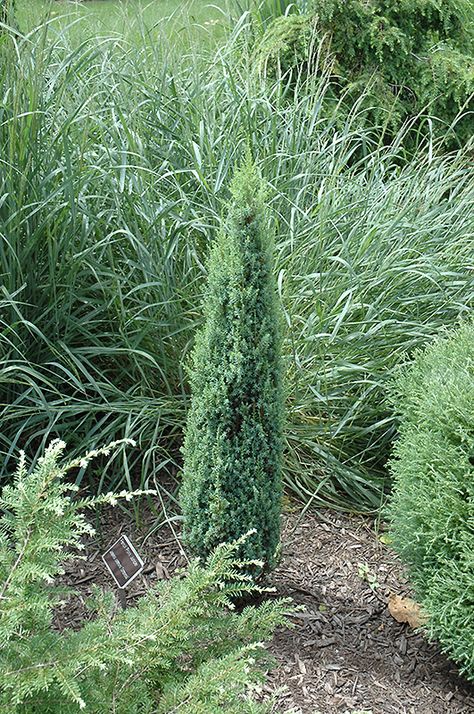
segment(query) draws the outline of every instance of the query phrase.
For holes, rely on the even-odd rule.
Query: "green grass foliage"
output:
[[[360,129],[359,114],[365,110],[356,104],[344,125],[321,108],[330,86],[325,78],[315,78],[309,92],[297,87],[292,103],[282,96],[280,85],[256,87],[235,55],[241,54],[249,23],[247,15],[212,62],[196,52],[184,57],[162,44],[138,47],[117,36],[71,46],[66,32],[46,36],[42,29],[23,39],[2,37],[0,71],[0,417],[1,480],[11,473],[11,460],[21,447],[30,455],[41,454],[51,438],[66,438],[77,454],[104,442],[128,436],[137,440],[140,450],[108,456],[100,472],[86,472],[97,488],[153,484],[167,468],[175,468],[189,403],[189,389],[184,367],[202,319],[201,308],[209,248],[218,233],[234,165],[242,159],[248,145],[269,188],[269,228],[275,233],[275,266],[286,323],[283,344],[288,398],[286,482],[300,498],[372,508],[379,504],[385,462],[393,434],[393,418],[384,401],[386,382],[401,359],[474,305],[474,275],[472,271],[474,176],[469,151],[440,157],[429,138],[413,160],[407,163],[402,132],[385,148],[371,131]]]
[[[180,47],[181,51],[195,45],[196,47],[211,46],[224,37],[227,21],[226,0],[219,0],[211,5],[203,0],[1,0],[15,3],[15,15],[16,23],[23,32],[28,33],[43,22],[49,22],[51,33],[60,35],[62,31],[67,30],[68,42],[78,46],[87,38],[92,39],[98,36],[104,38],[112,36],[124,39],[138,47],[171,41]]]
[[[118,611],[114,596],[97,588],[89,602],[90,616],[77,631],[53,628],[55,609],[68,593],[58,580],[64,562],[71,559],[71,549],[83,548],[83,537],[94,534],[84,515],[84,510],[105,503],[114,504],[120,496],[129,499],[132,494],[106,495],[94,500],[81,500],[65,479],[68,470],[87,465],[95,453],[63,465],[61,459],[65,444],[54,441],[29,474],[23,456],[13,484],[4,488],[0,502],[0,698],[0,712],[8,714],[73,714],[82,711],[100,714],[166,714],[178,711],[187,714],[263,714],[268,708],[253,701],[250,686],[263,678],[259,663],[264,655],[260,640],[269,637],[277,625],[284,623],[288,601],[270,601],[235,612],[232,608],[233,598],[262,592],[250,584],[236,555],[244,540],[217,548],[204,566],[192,562],[184,577],[177,577],[151,590],[132,607]]]
[[[393,401],[401,418],[400,437],[396,444],[392,466],[395,484],[389,510],[394,546],[408,565],[410,576],[420,602],[429,617],[428,629],[449,655],[460,664],[463,674],[474,680],[474,612],[473,608],[474,576],[473,564],[474,542],[474,326],[470,322],[446,337],[437,340],[423,353],[418,354],[413,366],[403,368],[394,388]]]
[[[474,88],[474,7],[469,0],[368,0],[313,0],[305,5],[305,13],[299,16],[289,15],[278,18],[270,25],[257,45],[256,64],[260,72],[273,78],[286,76],[286,81],[291,81],[295,74],[320,72],[323,65],[331,73],[333,102],[342,99],[346,114],[353,104],[362,98],[365,110],[358,118],[368,126],[379,126],[383,129],[386,140],[390,140],[404,122],[426,112],[436,118],[436,132],[445,139],[447,146],[464,142],[473,136]],[[310,57],[316,53],[322,61],[315,63]]]
[[[283,77],[290,83],[296,81],[300,74],[307,75],[310,69],[308,65],[311,54],[314,35],[316,25],[311,16],[303,14],[291,14],[278,17],[271,23],[259,42],[255,58],[255,70],[257,74],[272,78]]]
[[[14,24],[14,20],[15,0],[0,0],[0,22],[10,27]],[[0,28],[0,32],[3,30]]]
[[[181,495],[185,540],[196,555],[205,556],[220,543],[232,541],[252,529],[256,532],[245,542],[243,551],[246,559],[262,561],[267,569],[273,567],[279,542],[282,489],[282,462],[284,403],[282,383],[281,336],[282,320],[273,270],[273,237],[270,232],[264,203],[263,184],[251,162],[248,158],[233,180],[231,191],[232,198],[224,224],[211,251],[204,302],[204,324],[196,340],[190,376],[192,396],[184,445],[184,468]]]

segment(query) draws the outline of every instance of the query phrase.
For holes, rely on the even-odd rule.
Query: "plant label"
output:
[[[126,535],[122,535],[102,556],[103,561],[113,577],[119,588],[123,589],[130,584],[143,568],[144,562]]]

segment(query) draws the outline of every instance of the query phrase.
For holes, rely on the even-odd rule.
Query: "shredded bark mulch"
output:
[[[440,651],[438,646],[407,625],[396,622],[389,613],[387,603],[390,594],[409,595],[410,591],[402,566],[390,548],[381,542],[369,519],[321,511],[311,514],[288,513],[284,517],[282,562],[272,577],[277,596],[290,597],[305,609],[292,617],[293,628],[278,631],[269,647],[277,662],[258,696],[264,698],[276,696],[275,712],[302,714],[474,714],[474,687],[459,676],[456,667]],[[90,615],[83,604],[95,584],[114,591],[113,582],[102,561],[101,555],[123,532],[130,538],[145,561],[145,569],[127,589],[127,601],[131,604],[159,579],[168,578],[179,568],[186,566],[187,560],[179,539],[179,528],[173,522],[154,529],[151,514],[138,528],[134,518],[115,509],[103,511],[100,520],[101,528],[94,541],[87,544],[86,560],[68,562],[62,581],[76,590],[57,612],[56,626],[78,628]]]

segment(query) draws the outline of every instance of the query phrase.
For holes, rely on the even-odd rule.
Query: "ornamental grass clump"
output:
[[[150,39],[124,54],[125,38],[102,36],[77,46],[69,28],[53,33],[58,21],[22,39],[1,41],[0,94],[8,99],[0,109],[0,265],[0,485],[8,483],[19,447],[37,459],[51,439],[66,437],[73,456],[125,435],[136,439],[141,449],[121,449],[102,459],[100,472],[79,470],[77,484],[83,478],[95,492],[166,484],[176,471],[189,402],[185,369],[201,319],[200,309],[206,276],[203,262],[220,226],[220,214],[232,168],[250,143],[272,188],[268,201],[275,227],[275,272],[288,327],[283,344],[287,400],[285,485],[304,503],[371,511],[379,507],[394,428],[393,414],[385,402],[386,384],[401,360],[474,307],[474,272],[465,268],[472,264],[473,161],[468,149],[442,157],[430,141],[410,161],[403,130],[391,146],[380,146],[378,131],[359,129],[364,120],[358,103],[340,132],[338,112],[327,118],[334,86],[330,78],[314,76],[314,91],[307,92],[296,78],[294,103],[283,91],[249,83],[248,66],[233,61],[251,27],[246,14],[231,39],[211,61],[202,47],[186,56]]]
[[[418,353],[413,365],[402,371],[395,385],[392,398],[401,417],[400,436],[395,448],[392,470],[395,480],[394,490],[389,509],[394,546],[408,566],[411,579],[422,607],[428,617],[428,628],[431,635],[439,641],[444,651],[460,664],[462,672],[470,679],[474,679],[474,399],[474,325],[470,323],[461,327],[451,335],[437,340],[423,353]]]
[[[23,456],[13,484],[4,488],[0,501],[0,614],[0,712],[7,714],[76,714],[81,711],[92,714],[218,714],[262,714],[269,709],[252,698],[252,684],[262,679],[261,661],[265,654],[261,641],[271,635],[276,625],[284,623],[288,601],[267,601],[257,607],[248,607],[239,612],[233,611],[232,600],[260,589],[251,583],[236,555],[246,535],[239,542],[222,545],[211,554],[205,566],[192,562],[184,577],[173,578],[148,591],[134,607],[117,611],[114,595],[96,589],[88,604],[91,611],[80,629],[59,631],[54,625],[55,608],[68,595],[59,578],[66,560],[70,561],[77,547],[83,547],[82,538],[93,533],[83,510],[102,503],[114,505],[119,497],[130,498],[134,493],[107,494],[95,499],[81,499],[65,478],[68,469],[86,466],[92,456],[100,455],[109,449],[93,451],[84,458],[61,465],[64,442],[53,442],[32,471],[28,472]]]
[[[184,520],[184,537],[191,550],[199,556],[205,556],[219,543],[237,538],[251,529],[256,531],[244,544],[242,551],[246,559],[262,561],[267,569],[274,567],[279,542],[284,404],[282,385],[281,319],[272,267],[273,239],[265,206],[263,183],[251,161],[236,173],[231,188],[232,200],[228,208],[228,216],[211,252],[207,285],[204,301],[204,324],[196,339],[190,374],[192,401],[187,421],[184,449],[184,475],[181,497]],[[263,566],[256,564],[253,573],[259,572]]]

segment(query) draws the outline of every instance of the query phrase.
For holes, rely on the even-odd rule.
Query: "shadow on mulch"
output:
[[[380,542],[365,518],[323,512],[307,516],[299,524],[297,515],[286,517],[284,530],[285,558],[273,577],[279,594],[292,597],[296,603],[304,605],[306,611],[295,619],[295,630],[277,633],[271,648],[280,666],[268,677],[273,688],[286,685],[287,691],[280,699],[282,709],[293,707],[302,714],[350,714],[363,711],[378,714],[474,714],[474,687],[460,678],[454,665],[446,659],[437,646],[428,642],[422,635],[395,621],[388,612],[387,601],[391,592],[403,595],[410,594],[401,564],[391,549]]]
[[[377,539],[367,519],[324,511],[309,515],[288,514],[284,516],[282,562],[272,577],[277,596],[290,597],[305,610],[292,617],[294,628],[278,631],[269,647],[277,662],[260,694],[263,699],[276,693],[277,703],[274,712],[301,714],[469,714],[474,714],[474,687],[460,678],[454,665],[446,659],[436,646],[406,625],[397,623],[387,611],[387,600],[391,592],[403,595],[409,593],[402,566],[391,550]],[[131,604],[159,579],[167,578],[187,563],[176,528],[166,525],[150,535],[150,525],[137,529],[134,520],[116,509],[104,510],[101,516],[101,537],[87,544],[86,561],[69,561],[62,581],[76,590],[57,613],[55,626],[77,628],[89,615],[83,604],[93,584],[114,590],[113,584],[100,555],[123,533],[129,536],[145,562],[144,572],[128,588],[127,601]]]

